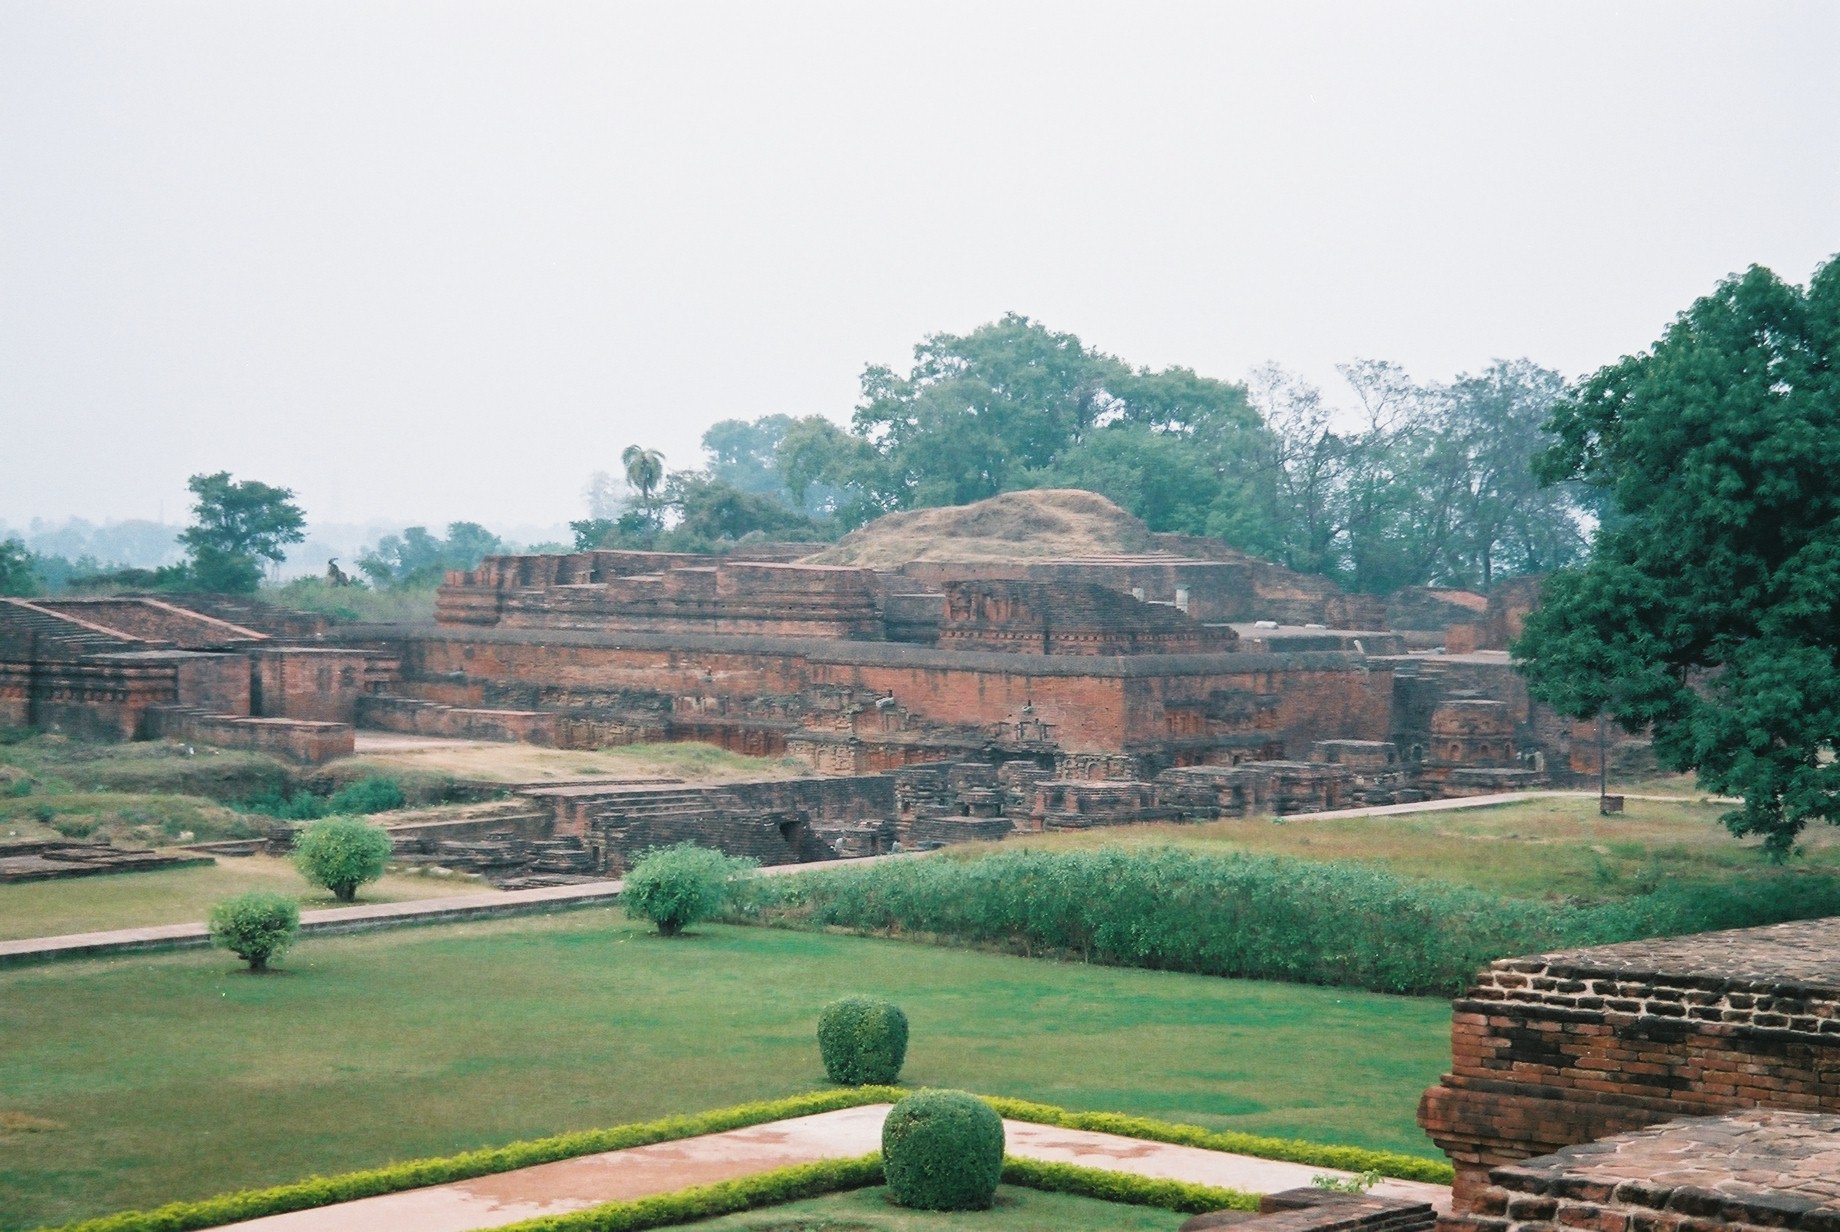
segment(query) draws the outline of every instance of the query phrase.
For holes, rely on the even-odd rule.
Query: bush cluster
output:
[[[277,956],[294,942],[299,930],[299,906],[289,897],[269,891],[253,891],[217,903],[209,910],[208,925],[213,943],[230,951],[246,961],[253,972],[267,971],[269,959]]]
[[[730,903],[734,878],[758,864],[752,859],[727,856],[720,852],[688,842],[646,851],[624,877],[620,897],[629,918],[651,921],[663,936],[676,936],[691,924],[719,916]]]
[[[1016,850],[967,859],[945,857],[830,869],[776,879],[757,887],[756,911],[764,923],[899,934],[1126,966],[1360,988],[1389,993],[1455,995],[1475,972],[1497,958],[1558,948],[1753,925],[1832,914],[1840,898],[1833,877],[1777,878],[1753,885],[1670,885],[1645,896],[1594,906],[1516,899],[1436,882],[1411,880],[1367,866],[1235,853],[1220,855],[1177,849]]]
[[[365,815],[403,808],[407,800],[402,786],[396,779],[385,776],[373,776],[353,781],[325,797],[304,789],[288,794],[277,786],[240,803],[239,808],[284,820],[308,821],[336,815]]]
[[[820,1013],[817,1032],[824,1067],[830,1080],[843,1085],[892,1084],[897,1080],[904,1061],[910,1029],[904,1011],[884,999],[857,996],[839,999],[826,1005]]]
[[[885,1119],[882,1132],[883,1165],[891,1200],[902,1207],[925,1210],[956,1211],[989,1209],[1002,1173],[1005,1138],[1002,1120],[989,1103],[966,1091],[928,1090],[909,1095],[896,1102]]]
[[[330,890],[340,902],[354,901],[357,887],[383,876],[393,849],[392,839],[382,827],[359,818],[334,816],[310,823],[297,836],[291,859],[306,880]]]

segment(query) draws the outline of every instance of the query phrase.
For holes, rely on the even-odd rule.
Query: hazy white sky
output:
[[[1439,379],[1519,354],[1576,375],[1645,345],[1695,296],[1754,261],[1800,283],[1840,246],[1840,4],[1072,4],[782,4],[105,2],[10,0],[0,7],[0,519],[182,517],[187,474],[221,469],[295,488],[312,519],[551,523],[582,516],[583,481],[636,441],[690,466],[703,428],[718,418],[820,413],[847,420],[864,363],[905,364],[920,337],[1021,311],[1133,362],[1235,378],[1268,359],[1329,379],[1336,361],[1371,355]]]

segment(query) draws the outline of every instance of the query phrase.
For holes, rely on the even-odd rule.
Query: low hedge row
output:
[[[1255,1135],[1236,1131],[1223,1131],[1115,1113],[1071,1111],[1054,1106],[1001,1097],[983,1096],[1006,1119],[1111,1134],[1353,1172],[1375,1171],[1386,1177],[1449,1185],[1455,1177],[1450,1163],[1400,1153]]]
[[[62,1226],[54,1232],[181,1232],[478,1177],[568,1158],[737,1129],[781,1119],[898,1100],[912,1091],[886,1086],[863,1086],[746,1104],[703,1113],[538,1139],[444,1157],[408,1161],[377,1168],[106,1216]],[[1449,1164],[1397,1153],[1256,1136],[1111,1113],[1088,1113],[1003,1097],[981,1096],[1004,1118],[1112,1134],[1357,1172],[1372,1170],[1389,1177],[1449,1184],[1454,1173]],[[753,1206],[790,1201],[818,1193],[882,1183],[878,1154],[872,1179],[831,1183],[808,1193],[799,1189],[808,1168],[813,1176],[854,1176],[860,1161],[828,1161],[617,1206],[653,1210],[681,1198],[691,1202],[740,1200],[733,1195],[776,1194],[775,1185],[787,1185],[786,1195],[747,1199]],[[1080,1175],[1113,1179],[1121,1174],[1074,1168],[1059,1185],[1086,1183],[1107,1188],[1061,1190],[1143,1205],[1168,1205],[1160,1201],[1112,1195],[1161,1192],[1107,1179],[1080,1180]],[[1056,1177],[1063,1166],[1008,1159],[1004,1176]],[[555,1229],[657,1227],[703,1215],[675,1214],[658,1222],[554,1225]],[[1233,1191],[1147,1180],[1145,1185],[1176,1187],[1167,1191],[1233,1195]],[[1039,1185],[1023,1179],[1011,1182],[1056,1189],[1046,1178]],[[585,1217],[612,1209],[604,1207],[576,1214]],[[1221,1209],[1247,1197],[1238,1198],[1205,1209]],[[616,1212],[607,1218],[640,1218]],[[527,1226],[551,1228],[544,1220]],[[744,1205],[711,1212],[747,1209]]]
[[[1058,1163],[1005,1157],[1002,1175],[1003,1183],[1131,1205],[1149,1206],[1190,1214],[1226,1209],[1257,1211],[1260,1196],[1230,1189]]]
[[[793,1166],[746,1178],[683,1190],[640,1200],[617,1202],[563,1215],[543,1217],[506,1226],[499,1232],[627,1232],[671,1226],[885,1183],[881,1155],[870,1154],[852,1159]],[[1228,1189],[1139,1176],[1071,1165],[1005,1157],[1001,1180],[1007,1184],[1131,1205],[1150,1206],[1188,1214],[1225,1209],[1258,1210],[1258,1196]]]
[[[494,1174],[563,1159],[736,1129],[783,1119],[898,1099],[905,1091],[870,1087],[810,1093],[779,1100],[751,1103],[705,1113],[554,1136],[443,1157],[429,1158],[254,1190],[247,1190],[189,1202],[176,1202],[152,1210],[125,1212],[62,1226],[57,1232],[181,1232]]]
[[[630,1201],[615,1202],[559,1216],[547,1216],[506,1226],[499,1232],[627,1232],[668,1226],[880,1184],[884,1178],[879,1152],[855,1158],[797,1165],[747,1177]]]

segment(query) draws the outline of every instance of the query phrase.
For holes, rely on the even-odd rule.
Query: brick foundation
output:
[[[1452,1070],[1420,1101],[1419,1122],[1457,1167],[1456,1198],[1459,1211],[1484,1187],[1490,1169],[1678,1117],[1754,1107],[1840,1112],[1840,918],[1501,960],[1483,972],[1453,1007]]]

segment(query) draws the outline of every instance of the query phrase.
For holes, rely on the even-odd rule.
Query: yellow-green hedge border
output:
[[[778,1120],[895,1100],[912,1092],[898,1087],[868,1086],[830,1090],[653,1121],[543,1138],[449,1156],[410,1161],[370,1169],[96,1218],[62,1226],[55,1232],[181,1232],[477,1177],[579,1156],[726,1131]],[[1447,1184],[1454,1174],[1449,1164],[1401,1154],[1228,1132],[1111,1113],[1087,1113],[1002,1097],[981,1096],[1006,1118],[1352,1171],[1376,1171],[1385,1176]],[[708,1194],[741,1195],[772,1191],[773,1185],[803,1186],[805,1176],[847,1176],[859,1160],[813,1164],[630,1203],[618,1203],[620,1219],[641,1218],[640,1209],[681,1196],[698,1203]],[[1067,1166],[1009,1159],[1004,1172],[1048,1178]],[[848,1183],[827,1181],[821,1192],[879,1183],[879,1161],[874,1162],[874,1179]],[[810,1195],[800,1190],[791,1196],[751,1200],[733,1210]],[[654,1227],[662,1224],[621,1222],[607,1228]],[[1106,1178],[1125,1175],[1090,1169],[1071,1170]],[[671,1223],[704,1216],[679,1213]],[[1146,1198],[1137,1204],[1166,1205]],[[528,1226],[548,1229],[546,1220]]]

